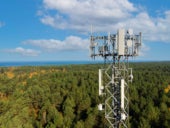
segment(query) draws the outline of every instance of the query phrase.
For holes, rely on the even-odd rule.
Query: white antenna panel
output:
[[[117,40],[118,42],[118,55],[124,55],[125,51],[125,38],[124,40],[125,36],[125,30],[123,29],[119,29],[118,32]]]
[[[102,69],[99,69],[99,95],[102,95],[103,93],[104,88],[102,80],[103,79],[102,76]]]
[[[102,111],[103,109],[103,105],[101,104],[98,105],[98,110]]]
[[[127,40],[127,45],[128,47],[132,47],[132,40]]]
[[[124,79],[121,79],[121,109],[124,110],[124,100],[125,96],[124,93],[125,95],[124,90],[124,83],[125,85]]]

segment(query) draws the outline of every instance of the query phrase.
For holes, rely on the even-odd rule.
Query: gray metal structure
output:
[[[103,103],[99,104],[98,107],[99,110],[104,110],[105,112],[105,119],[107,120],[106,127],[111,128],[128,128],[129,118],[129,91],[128,83],[132,81],[133,77],[132,72],[132,68],[129,68],[129,64],[128,61],[129,57],[139,56],[138,55],[139,47],[140,47],[142,43],[141,38],[142,37],[141,32],[137,35],[133,34],[133,30],[130,29],[126,31],[123,29],[119,29],[116,34],[109,34],[106,36],[95,36],[91,35],[90,40],[90,50],[91,56],[94,60],[96,56],[100,56],[104,58],[105,66],[105,68],[101,69],[99,69],[99,96],[104,97],[101,99],[104,99]]]

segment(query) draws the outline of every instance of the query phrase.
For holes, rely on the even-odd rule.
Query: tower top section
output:
[[[138,56],[139,52],[139,49],[142,43],[142,35],[141,31],[139,34],[134,34],[132,29],[126,30],[125,32],[125,29],[119,29],[116,34],[112,34],[108,33],[108,35],[104,36],[95,36],[91,35],[90,40],[90,53],[92,58],[95,58],[96,56],[100,56],[105,58],[110,56],[119,57],[125,56],[127,57],[134,56]]]

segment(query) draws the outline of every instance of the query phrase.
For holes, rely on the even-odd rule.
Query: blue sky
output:
[[[170,10],[170,0],[96,0],[1,0],[0,5],[0,61],[45,61],[68,60],[90,60],[88,47],[89,47],[90,26],[93,25],[93,31],[97,33],[101,33],[105,32],[116,33],[117,29],[122,28],[129,29],[127,28],[132,28],[135,33],[142,32],[143,34],[143,45],[141,51],[141,55],[135,59],[138,60],[170,60]]]

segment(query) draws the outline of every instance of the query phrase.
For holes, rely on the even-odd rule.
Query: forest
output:
[[[103,112],[98,110],[97,106],[100,102],[98,94],[98,69],[102,67],[102,64],[87,64],[85,65],[77,65],[55,66],[32,66],[10,67],[0,67],[0,128],[103,128],[105,123]],[[133,68],[134,78],[132,84],[129,85],[130,99],[129,111],[130,117],[129,122],[130,128],[170,128],[170,62],[136,62],[129,65]]]

